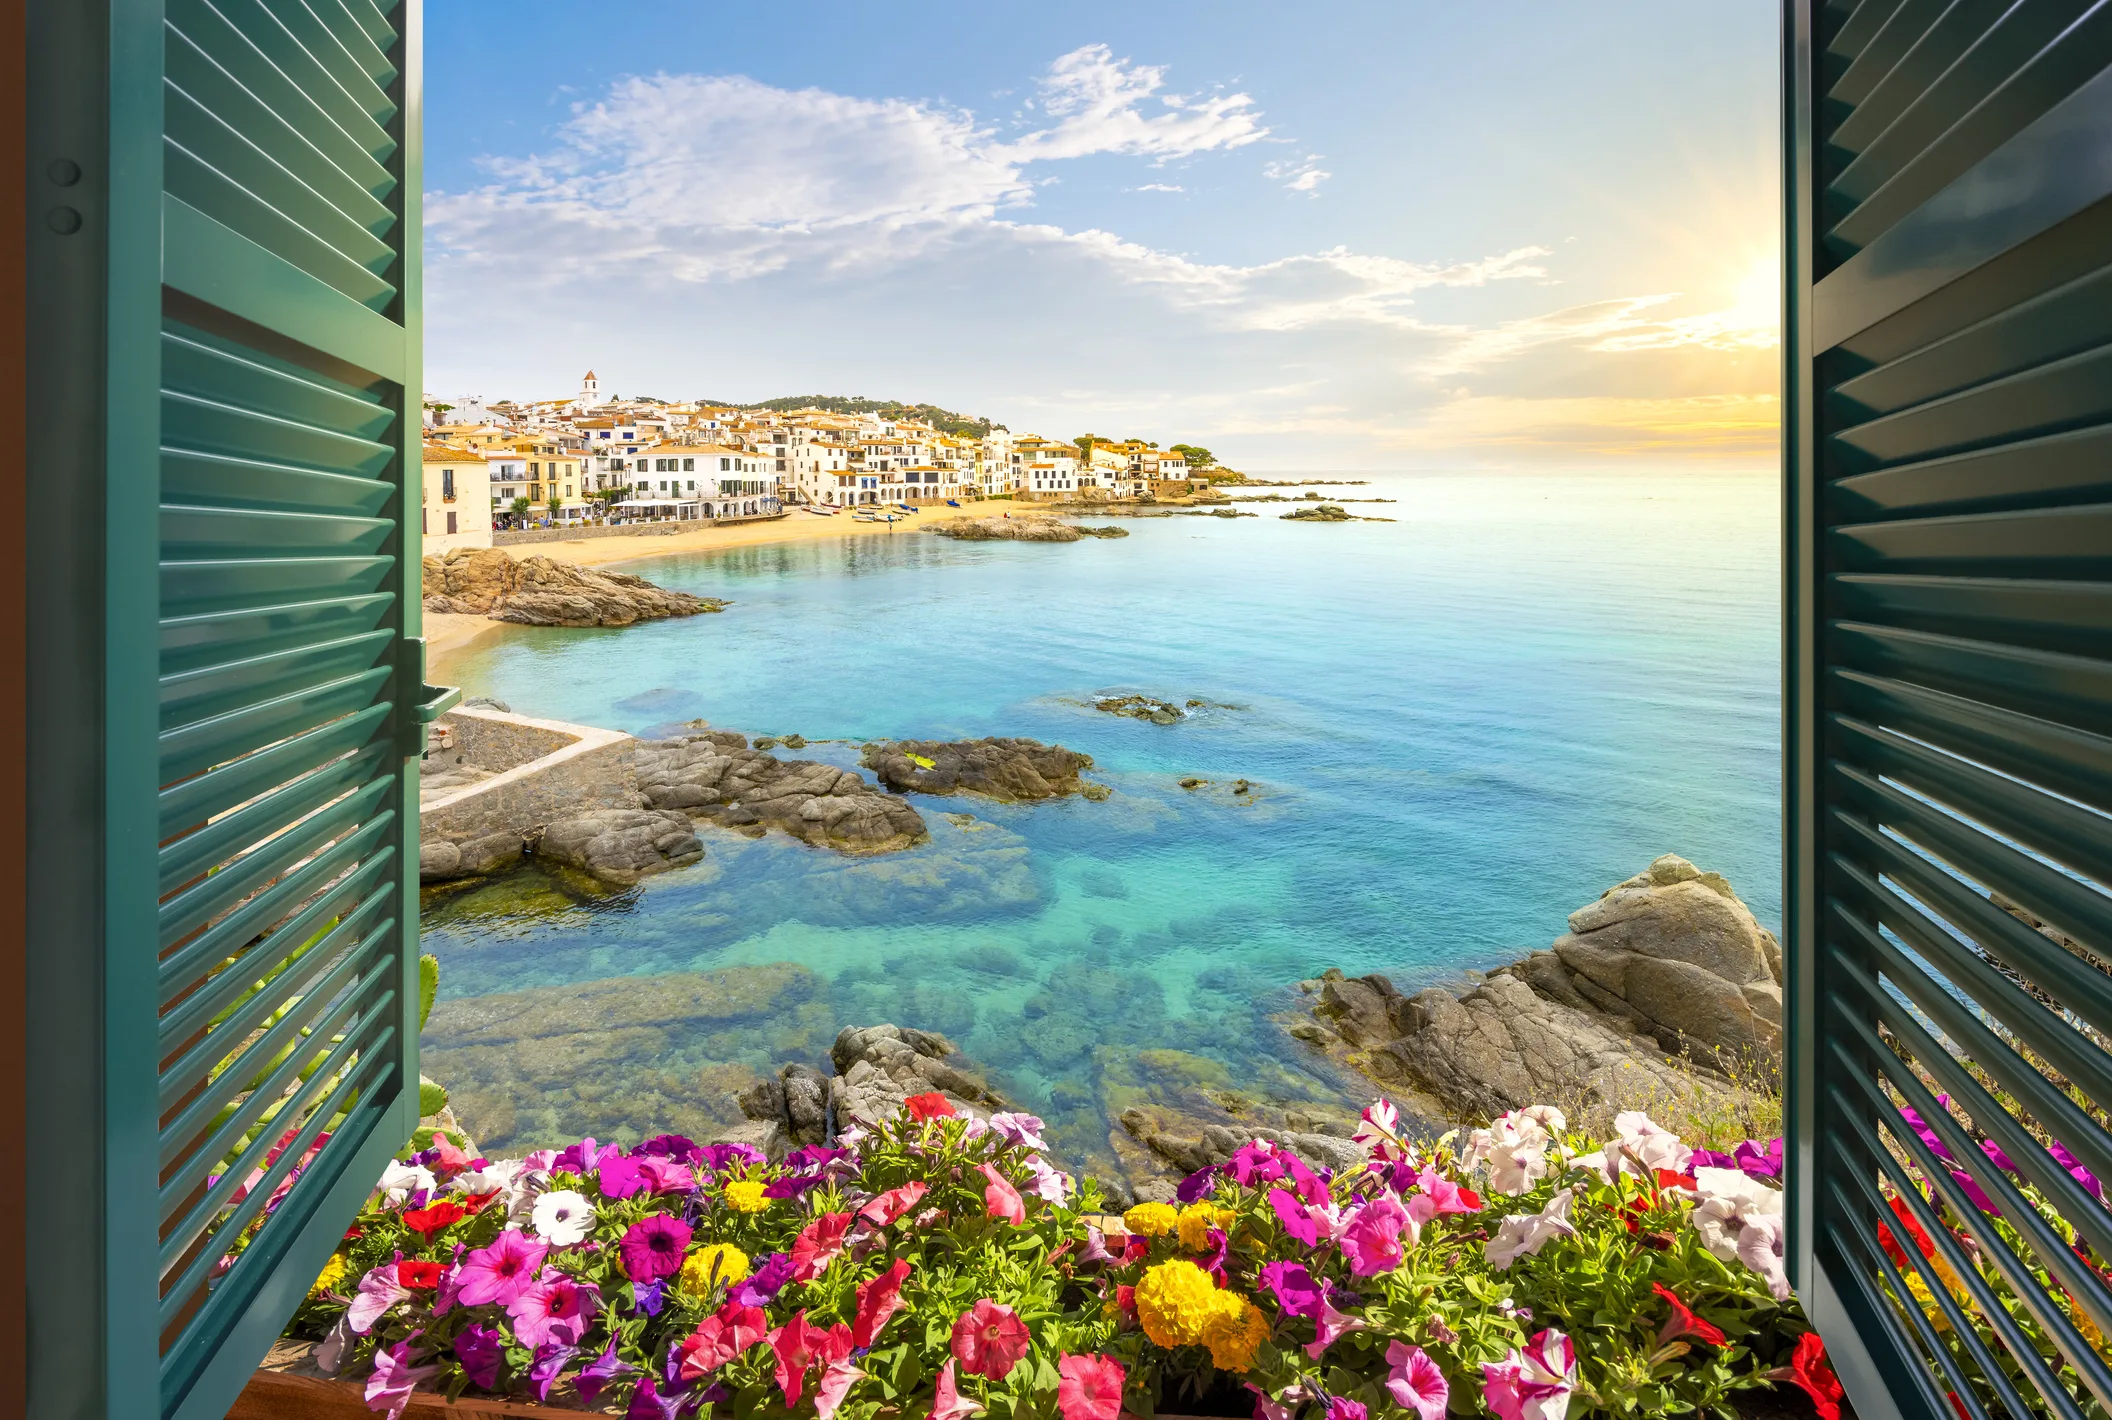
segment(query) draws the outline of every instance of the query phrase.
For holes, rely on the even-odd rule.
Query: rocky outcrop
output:
[[[1091,756],[1029,739],[992,737],[976,740],[941,742],[914,740],[878,742],[865,746],[860,760],[889,789],[940,795],[970,792],[1005,802],[1040,801],[1076,793],[1093,800],[1107,798],[1107,787],[1082,781],[1080,772],[1093,766]]]
[[[632,809],[603,809],[560,820],[545,827],[534,845],[537,855],[585,871],[605,882],[628,884],[650,874],[697,862],[706,854],[687,816],[674,812]]]
[[[1048,516],[988,516],[984,517],[958,517],[942,520],[926,527],[925,531],[960,540],[1009,540],[1060,543],[1078,542],[1082,535],[1077,528]]]
[[[1588,1112],[1610,1112],[1644,1099],[1687,1099],[1734,1094],[1733,1074],[1761,1073],[1780,1048],[1782,1000],[1780,948],[1720,876],[1668,854],[1571,915],[1570,929],[1547,950],[1500,969],[1464,993],[1432,988],[1404,997],[1384,975],[1347,978],[1335,971],[1305,986],[1318,995],[1310,1020],[1293,1025],[1293,1034],[1322,1047],[1340,1049],[1350,1062],[1378,1080],[1427,1091],[1446,1111],[1471,1118],[1550,1101]]]
[[[1079,524],[1073,526],[1080,536],[1106,539],[1128,537],[1128,530],[1114,526],[1096,527]]]
[[[1326,522],[1341,522],[1355,520],[1345,509],[1337,505],[1324,503],[1314,507],[1298,509],[1280,516],[1285,520],[1296,520]]]
[[[1143,695],[1102,696],[1093,702],[1095,710],[1107,713],[1144,720],[1163,725],[1173,724],[1186,717],[1187,710],[1173,702]],[[1203,702],[1190,699],[1189,706],[1200,706]]]
[[[721,611],[727,602],[669,591],[634,575],[561,563],[540,555],[518,560],[500,549],[459,549],[422,559],[425,611],[480,615],[496,620],[530,625],[576,627],[629,625],[638,621]]]
[[[958,1112],[982,1115],[1007,1108],[1006,1102],[971,1071],[951,1041],[937,1033],[889,1024],[844,1027],[829,1054],[834,1076],[802,1063],[790,1064],[736,1094],[736,1102],[751,1124],[720,1136],[753,1144],[775,1160],[794,1147],[832,1143],[841,1132],[856,1125],[870,1125],[899,1112],[908,1096],[935,1092],[944,1095]]]
[[[758,837],[772,827],[812,845],[860,855],[893,852],[926,841],[930,834],[913,806],[879,791],[854,772],[813,761],[783,760],[750,746],[737,732],[709,730],[665,740],[641,743],[633,763],[639,792],[648,807],[690,814]]]

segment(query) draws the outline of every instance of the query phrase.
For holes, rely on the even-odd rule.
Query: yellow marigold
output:
[[[1209,1273],[1187,1259],[1173,1259],[1148,1269],[1137,1284],[1134,1298],[1141,1326],[1152,1342],[1167,1348],[1200,1343],[1211,1319],[1217,1314],[1219,1292]]]
[[[748,1276],[751,1262],[745,1253],[730,1244],[708,1244],[692,1252],[684,1262],[679,1277],[679,1288],[689,1296],[700,1298],[708,1296],[715,1286],[735,1284]]]
[[[1231,1210],[1205,1202],[1199,1202],[1188,1207],[1180,1213],[1177,1224],[1181,1245],[1191,1251],[1202,1252],[1210,1249],[1208,1233],[1212,1227],[1228,1231],[1235,1216]]]
[[[1174,1230],[1180,1215],[1171,1205],[1159,1202],[1146,1202],[1130,1208],[1123,1216],[1124,1224],[1131,1233],[1149,1237],[1162,1236]]]
[[[770,1202],[764,1195],[764,1184],[759,1180],[739,1179],[724,1184],[722,1191],[727,1203],[735,1209],[745,1213],[761,1212]]]
[[[1270,1326],[1265,1314],[1248,1299],[1231,1292],[1218,1292],[1216,1308],[1204,1327],[1201,1342],[1209,1348],[1213,1364],[1220,1369],[1242,1372],[1251,1368],[1257,1348],[1270,1335]]]
[[[333,1289],[347,1276],[349,1268],[345,1258],[340,1254],[332,1253],[309,1291],[309,1296],[313,1297]]]

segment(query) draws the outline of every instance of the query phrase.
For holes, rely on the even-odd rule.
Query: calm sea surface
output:
[[[1173,1082],[1293,1099],[1338,1088],[1272,1020],[1290,985],[1327,967],[1386,972],[1410,990],[1547,945],[1570,911],[1667,850],[1726,873],[1765,924],[1779,925],[1777,491],[1771,476],[1395,476],[1325,493],[1398,501],[1350,508],[1397,522],[1316,525],[1279,521],[1280,505],[1240,504],[1259,519],[1121,519],[1129,538],[1064,545],[964,544],[912,532],[658,559],[635,568],[664,585],[733,600],[725,614],[616,630],[510,632],[457,661],[452,677],[527,714],[636,730],[696,716],[743,732],[848,741],[803,752],[849,766],[866,738],[1027,735],[1091,753],[1112,798],[1026,806],[918,797],[933,843],[873,861],[707,829],[705,862],[607,895],[530,870],[495,886],[428,894],[424,936],[443,962],[443,1006],[428,1037],[427,1063],[492,1149],[725,1120],[727,1091],[784,1060],[819,1061],[840,1025],[888,1020],[946,1031],[1085,1156],[1104,1157],[1111,1115]],[[1095,712],[1090,698],[1113,691],[1212,704],[1167,728]],[[729,969],[726,1010],[702,1022],[667,1002],[685,974]],[[462,1027],[464,999],[496,993],[522,1025]],[[636,978],[586,1010],[570,987],[614,977]]]

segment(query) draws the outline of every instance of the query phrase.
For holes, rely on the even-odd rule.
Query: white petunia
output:
[[[391,1206],[402,1206],[412,1193],[421,1191],[431,1194],[437,1187],[434,1175],[425,1167],[392,1160],[385,1170],[377,1186],[387,1204]]]
[[[1739,1238],[1748,1219],[1783,1213],[1783,1192],[1736,1169],[1705,1166],[1694,1171],[1696,1204],[1689,1218],[1707,1251],[1723,1261],[1733,1261],[1739,1257]]]
[[[1529,1191],[1547,1174],[1549,1168],[1545,1144],[1518,1144],[1499,1148],[1490,1154],[1488,1161],[1490,1186],[1494,1192],[1507,1196],[1517,1196]]]
[[[1647,1170],[1664,1170],[1684,1174],[1694,1151],[1669,1131],[1656,1124],[1643,1111],[1627,1111],[1617,1115],[1615,1121],[1621,1151]],[[1609,1144],[1607,1153],[1611,1154],[1613,1146]]]
[[[540,1237],[556,1246],[572,1246],[582,1241],[595,1222],[595,1211],[592,1204],[577,1191],[566,1189],[547,1192],[536,1199],[531,1216],[533,1229]]]
[[[1485,1243],[1485,1256],[1492,1267],[1499,1271],[1507,1270],[1519,1257],[1536,1254],[1546,1243],[1557,1237],[1576,1234],[1577,1229],[1569,1222],[1568,1215],[1574,1196],[1568,1189],[1558,1189],[1538,1214],[1507,1216],[1499,1222],[1498,1232]]]
[[[519,1160],[489,1161],[480,1169],[466,1171],[449,1182],[454,1191],[473,1196],[489,1193],[506,1191],[524,1166]]]
[[[1786,1274],[1784,1217],[1780,1214],[1760,1213],[1746,1217],[1737,1240],[1736,1257],[1763,1278],[1777,1301],[1788,1300],[1791,1290]]]

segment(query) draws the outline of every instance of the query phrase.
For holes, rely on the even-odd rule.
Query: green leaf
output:
[[[437,958],[429,953],[419,957],[419,1014],[418,1021],[420,1033],[424,1030],[434,1004],[439,980],[439,964]]]
[[[419,1090],[419,1104],[421,1117],[432,1117],[448,1106],[449,1095],[445,1087],[430,1081],[421,1080]]]

